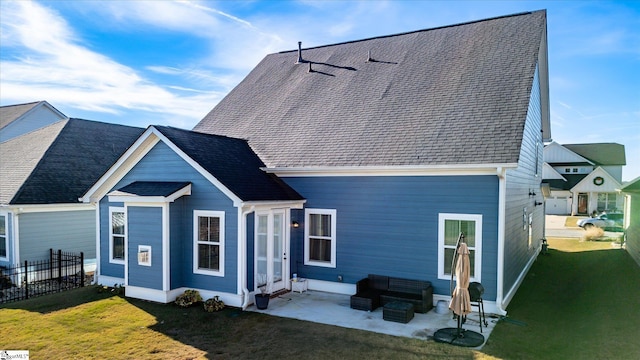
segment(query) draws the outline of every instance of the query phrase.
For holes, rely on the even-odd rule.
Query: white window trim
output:
[[[225,211],[194,210],[193,221],[193,273],[212,276],[224,277],[225,261],[224,263],[225,245]],[[198,268],[198,217],[216,217],[220,218],[219,240],[219,271]]]
[[[470,279],[471,282],[481,282],[482,260],[482,220],[483,216],[479,214],[464,214],[440,213],[438,217],[438,279],[449,280],[451,279],[451,274],[444,274],[445,264],[445,239],[445,229],[444,224],[445,220],[452,220],[475,221],[476,226],[475,231],[476,235],[475,246],[469,248],[475,251],[474,274]]]
[[[143,266],[152,266],[152,251],[151,246],[147,245],[138,245],[138,265]],[[145,253],[147,253],[146,258],[146,259],[140,255]]]
[[[2,236],[4,237],[5,248],[6,252],[6,256],[0,256],[0,261],[9,261],[9,255],[10,251],[9,246],[9,238],[8,234],[9,230],[9,222],[8,224],[9,217],[5,214],[0,214],[0,217],[5,219],[4,220],[5,228],[5,232]]]
[[[337,214],[337,210],[333,209],[311,209],[307,208],[305,211],[305,225],[304,260],[304,265],[324,267],[336,268],[336,238],[337,240],[336,232]],[[323,262],[311,260],[309,252],[310,248],[310,243],[309,228],[310,220],[309,222],[310,215],[331,215],[331,262]]]
[[[127,234],[128,230],[127,221],[127,215],[125,207],[109,207],[109,263],[124,265],[126,260],[127,252]],[[124,235],[118,234],[113,234],[113,226],[112,221],[114,212],[120,212],[124,213],[125,222],[124,231]],[[114,247],[113,240],[114,235],[120,236],[124,236],[124,259],[114,259],[113,248]]]

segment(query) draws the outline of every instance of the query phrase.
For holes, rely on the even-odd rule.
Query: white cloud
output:
[[[3,47],[10,51],[18,50],[13,58],[3,56],[1,60],[0,87],[4,102],[14,99],[18,102],[45,99],[58,106],[75,108],[112,114],[119,114],[133,110],[137,110],[166,115],[173,123],[192,122],[201,118],[223,95],[213,91],[201,91],[185,95],[184,89],[179,89],[179,94],[171,91],[174,87],[163,87],[146,80],[133,69],[85,47],[79,37],[64,19],[54,11],[33,2],[2,2],[2,25]],[[191,72],[191,76],[207,76],[203,73]],[[223,86],[229,86],[228,79],[223,79]],[[12,39],[9,43],[4,43],[5,38]],[[182,70],[175,69],[179,73],[186,73]]]

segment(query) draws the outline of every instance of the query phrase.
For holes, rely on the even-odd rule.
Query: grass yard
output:
[[[229,308],[217,313],[205,313],[201,307],[183,309],[172,304],[164,305],[125,298],[90,287],[0,306],[0,349],[29,350],[32,358],[117,359],[192,359],[218,358],[223,359],[425,359],[635,359],[640,358],[639,326],[640,318],[640,269],[623,250],[612,249],[609,242],[581,242],[576,239],[549,239],[550,254],[539,257],[509,307],[509,318],[527,324],[521,325],[511,321],[499,322],[482,352],[423,340],[403,338],[276,317]]]
[[[640,359],[640,269],[625,250],[612,248],[611,242],[595,241],[581,241],[574,239],[549,238],[550,255],[540,255],[507,309],[509,318],[528,324],[524,326],[504,322],[497,325],[482,352],[499,358],[512,359]]]
[[[125,298],[107,292],[100,293],[94,286],[68,292],[0,306],[0,349],[29,350],[33,359],[205,359],[209,358],[224,359],[402,359],[449,358],[463,359],[486,358],[481,354],[468,349],[414,339],[403,338],[276,317],[229,308],[217,313],[206,313],[200,306],[183,309],[173,304],[165,305]]]

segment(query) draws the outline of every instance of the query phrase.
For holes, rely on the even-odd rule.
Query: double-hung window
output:
[[[328,209],[305,209],[305,265],[310,265],[336,268],[336,210]]]
[[[438,232],[438,277],[441,279],[450,279],[452,273],[452,262],[454,258],[457,241],[461,232],[464,236],[464,240],[468,247],[470,252],[470,271],[471,281],[476,281],[480,282],[481,267],[482,231],[482,215],[470,214],[449,214],[439,213]],[[453,264],[453,269],[455,269],[455,264]]]
[[[0,215],[0,258],[4,259],[8,259],[8,246],[7,225],[7,216],[4,215]]]
[[[224,231],[225,213],[220,211],[208,211],[194,210],[194,273],[217,276],[224,276]]]
[[[110,256],[109,255],[110,262],[123,264],[125,260],[126,232],[126,220],[125,209],[120,207],[111,207],[109,212],[110,216],[109,252]]]

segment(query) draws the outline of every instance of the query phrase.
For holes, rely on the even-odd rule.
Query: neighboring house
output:
[[[125,285],[125,295],[167,303],[186,289],[198,289],[205,298],[216,295],[232,306],[247,306],[260,283],[269,282],[272,290],[289,289],[292,274],[309,279],[309,289],[349,294],[355,293],[355,282],[372,273],[432,281],[437,299],[449,298],[450,264],[459,232],[464,233],[472,254],[472,280],[483,282],[485,303],[491,311],[502,314],[538,253],[545,229],[541,185],[543,143],[550,140],[546,22],[545,10],[468,23],[269,55],[190,132],[152,125],[83,198],[83,202],[100,202],[98,213],[100,220],[99,283]]]
[[[622,181],[622,168],[626,163],[624,145],[613,143],[567,144],[562,145],[555,142],[552,142],[544,147],[543,182],[550,185],[550,195],[546,199],[546,213],[558,215],[589,215],[594,213],[622,211],[624,200],[619,191]]]
[[[137,138],[145,129],[78,119],[70,119],[59,121],[13,138],[0,144],[0,267],[24,262],[48,258],[50,248],[73,252],[84,252],[86,265],[95,265],[96,253],[96,226],[95,205],[79,203],[79,199]]]
[[[0,142],[4,142],[16,137],[52,124],[61,120],[67,120],[66,116],[45,101],[3,106],[0,107]]]
[[[626,249],[634,260],[640,265],[640,177],[639,177],[628,183],[621,189],[625,196],[625,221],[624,225],[625,229],[625,245]]]

